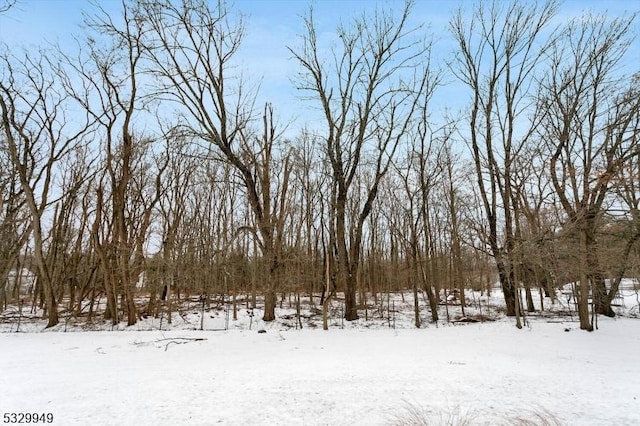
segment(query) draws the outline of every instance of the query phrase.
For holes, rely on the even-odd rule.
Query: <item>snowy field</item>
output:
[[[411,314],[394,316],[397,328],[390,328],[389,318],[344,325],[334,317],[330,331],[307,327],[297,329],[283,323],[264,324],[243,309],[237,322],[230,318],[228,330],[197,330],[197,310],[174,320],[170,330],[158,330],[159,323],[142,322],[126,331],[43,332],[33,324],[23,325],[28,332],[9,332],[5,325],[0,337],[0,413],[52,413],[56,425],[394,425],[414,415],[435,425],[448,424],[498,425],[521,424],[542,415],[553,424],[574,425],[640,425],[640,319],[630,318],[599,318],[599,330],[592,333],[580,331],[575,320],[544,317],[530,318],[523,330],[515,329],[512,319],[500,318],[495,322],[426,324],[420,329],[411,328]],[[224,312],[207,315],[209,322],[225,316]],[[636,309],[629,299],[630,311]]]

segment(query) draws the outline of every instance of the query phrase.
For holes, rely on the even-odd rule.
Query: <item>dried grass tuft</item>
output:
[[[403,412],[394,419],[391,425],[398,426],[471,426],[474,420],[477,416],[475,411],[462,409],[459,405],[454,406],[436,413],[431,413],[426,409],[411,403],[406,403]]]
[[[488,424],[482,421],[477,410],[462,409],[459,405],[436,411],[427,409],[418,405],[407,402],[401,413],[395,416],[390,424],[394,426],[472,426],[475,424]],[[563,423],[554,414],[543,408],[538,408],[533,410],[521,411],[516,414],[497,414],[497,421],[494,423],[503,426],[563,426]]]
[[[504,424],[506,426],[563,426],[563,424],[554,414],[543,408],[538,408],[538,409],[526,411],[525,413],[507,417]]]

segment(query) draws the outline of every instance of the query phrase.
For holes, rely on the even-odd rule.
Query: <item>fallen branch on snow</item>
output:
[[[170,344],[185,344],[190,342],[199,341],[204,341],[208,339],[204,338],[196,338],[178,337],[173,338],[168,338],[158,339],[152,342],[134,342],[135,345],[140,345],[140,346],[157,343],[168,342],[164,345],[164,349],[166,352]]]

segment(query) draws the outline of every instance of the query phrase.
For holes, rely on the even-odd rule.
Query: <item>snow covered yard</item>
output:
[[[633,319],[600,319],[600,330],[594,333],[579,332],[577,323],[534,321],[525,329],[517,331],[511,322],[440,326],[421,329],[375,329],[287,330],[268,329],[266,333],[248,330],[210,331],[174,330],[168,331],[0,333],[0,411],[5,412],[52,412],[55,425],[212,425],[391,425],[412,406],[422,408],[437,425],[451,414],[470,414],[476,424],[505,424],[505,418],[547,411],[567,425],[640,425],[640,321]]]

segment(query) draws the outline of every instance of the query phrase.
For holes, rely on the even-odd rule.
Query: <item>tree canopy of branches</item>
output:
[[[525,311],[544,310],[545,298],[571,286],[582,329],[595,330],[597,315],[615,315],[614,299],[623,278],[640,273],[640,103],[636,16],[583,16],[553,25],[563,7],[558,2],[481,1],[452,13],[444,36],[448,56],[441,55],[416,2],[407,1],[395,9],[382,4],[327,27],[312,6],[302,18],[299,38],[284,46],[296,71],[289,77],[312,121],[299,130],[293,117],[279,117],[279,99],[262,100],[260,81],[242,68],[251,19],[223,0],[122,0],[117,14],[96,2],[85,12],[84,27],[75,44],[28,51],[0,46],[0,312],[27,300],[51,328],[61,321],[84,317],[131,325],[148,315],[172,320],[177,309],[197,299],[202,308],[223,304],[262,310],[262,321],[274,321],[283,303],[295,304],[299,326],[301,298],[307,298],[313,316],[322,312],[325,329],[331,315],[352,321],[370,318],[372,304],[388,316],[392,309],[380,294],[396,292],[413,299],[415,326],[451,318],[448,301],[454,299],[463,317],[469,314],[469,297],[500,287],[507,313],[520,328]],[[11,280],[23,271],[35,277],[33,290],[26,290]],[[0,1],[0,14],[12,15],[14,1]]]
[[[302,46],[290,49],[302,68],[298,81],[298,88],[309,91],[321,107],[326,127],[324,135],[325,154],[330,165],[334,187],[332,206],[335,212],[335,241],[337,255],[339,284],[345,291],[345,319],[350,320],[358,319],[356,296],[356,279],[360,262],[363,228],[378,194],[380,182],[386,174],[400,144],[408,138],[408,134],[415,121],[420,99],[430,82],[428,69],[423,68],[428,63],[429,45],[418,35],[419,28],[411,28],[408,23],[412,6],[409,1],[397,17],[389,11],[378,10],[371,16],[364,15],[349,24],[341,24],[337,29],[337,45],[326,58],[322,54],[312,10],[305,19],[306,33],[302,37]],[[347,216],[347,202],[364,163],[372,164],[369,177],[365,179],[365,196],[356,218],[349,222]]]

